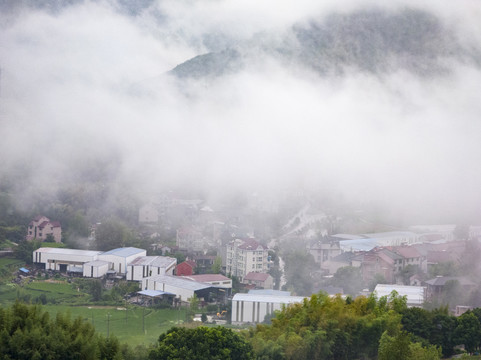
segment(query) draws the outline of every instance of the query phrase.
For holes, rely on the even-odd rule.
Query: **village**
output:
[[[62,273],[68,276],[101,279],[105,287],[121,280],[138,283],[138,291],[129,297],[130,301],[145,305],[163,303],[172,307],[189,306],[191,301],[199,301],[200,306],[216,305],[230,310],[219,313],[217,319],[236,324],[261,323],[286,305],[301,301],[313,293],[323,291],[331,296],[352,297],[374,293],[377,297],[390,296],[393,291],[406,298],[408,306],[431,308],[448,304],[451,313],[458,316],[480,305],[480,287],[470,275],[478,264],[470,262],[478,248],[481,226],[460,227],[455,225],[412,226],[403,231],[390,231],[356,234],[318,232],[312,236],[312,229],[326,223],[322,214],[312,215],[305,209],[286,227],[285,235],[278,239],[258,238],[225,221],[225,214],[216,212],[201,200],[172,199],[169,203],[149,203],[139,208],[138,221],[141,229],[151,240],[150,248],[146,249],[129,246],[110,249],[106,251],[66,248],[41,247],[33,252],[33,264],[38,269]],[[44,216],[36,216],[28,226],[27,240],[43,240],[45,245],[50,242],[61,243],[61,224]],[[283,250],[288,242],[311,263],[287,263],[291,276],[287,271],[283,256],[290,253]],[[308,282],[310,292],[289,285],[293,272]],[[158,241],[160,232],[167,227],[175,229],[175,243]],[[93,226],[89,241],[95,243],[97,224]],[[249,220],[236,218],[237,224]]]

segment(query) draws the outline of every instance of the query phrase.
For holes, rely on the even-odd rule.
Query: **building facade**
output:
[[[232,301],[231,322],[232,324],[253,323],[259,323],[264,321],[266,315],[271,315],[277,310],[281,310],[283,306],[288,306],[295,303],[301,303],[304,299],[303,297],[293,296],[286,296],[239,293],[234,295]]]
[[[238,277],[241,282],[246,275],[250,272],[268,272],[268,248],[253,239],[236,239],[229,243],[226,248],[226,273]]]
[[[27,233],[26,240],[33,240],[35,239],[43,241],[47,240],[50,235],[55,242],[60,243],[61,241],[61,224],[57,221],[52,221],[48,218],[44,216],[37,216],[29,223]]]

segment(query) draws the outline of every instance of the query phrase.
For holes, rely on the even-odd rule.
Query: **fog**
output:
[[[20,167],[31,168],[21,185],[25,194],[40,189],[53,192],[59,183],[77,181],[72,170],[94,159],[105,159],[103,168],[94,171],[108,171],[113,181],[120,181],[146,193],[180,185],[196,187],[208,194],[231,191],[274,192],[297,187],[339,195],[353,202],[377,202],[398,213],[434,214],[441,220],[463,216],[473,223],[479,219],[481,171],[480,115],[481,72],[479,65],[453,58],[446,59],[444,66],[448,70],[437,76],[420,76],[402,69],[379,75],[350,69],[340,76],[321,77],[303,68],[290,68],[276,58],[262,55],[239,71],[213,79],[179,81],[167,74],[173,67],[198,55],[243,43],[262,33],[280,34],[295,24],[314,16],[321,18],[333,12],[348,12],[363,7],[386,6],[373,1],[365,3],[325,1],[322,5],[307,1],[204,1],[144,1],[135,13],[113,1],[77,2],[54,9],[12,4],[1,18],[0,47],[0,131],[3,136],[0,144],[1,174],[7,174]],[[470,48],[481,41],[481,5],[476,1],[462,1],[454,3],[393,1],[389,6],[391,11],[408,6],[417,6],[436,15],[454,33],[460,44]]]

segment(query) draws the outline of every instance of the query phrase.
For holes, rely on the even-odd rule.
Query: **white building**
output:
[[[178,299],[183,302],[187,302],[196,294],[200,301],[207,300],[209,297],[209,293],[214,290],[215,287],[210,284],[190,280],[183,277],[157,275],[159,276],[153,276],[142,279],[142,290],[150,290],[166,292],[175,294]]]
[[[226,273],[238,277],[241,282],[246,275],[250,272],[268,272],[268,248],[253,239],[237,239],[232,241],[227,245],[226,264]]]
[[[281,310],[285,306],[296,303],[302,303],[305,297],[293,296],[271,295],[261,295],[249,293],[247,294],[239,293],[234,295],[232,301],[231,322],[232,324],[253,323],[259,323],[264,321],[265,316],[273,313],[277,310]]]
[[[35,263],[42,264],[45,269],[65,272],[70,271],[76,271],[81,270],[84,264],[98,259],[98,256],[102,253],[99,251],[94,251],[60,248],[39,248],[33,252],[33,262]]]
[[[85,263],[83,266],[83,276],[86,277],[99,278],[103,276],[108,272],[110,264],[109,262],[101,260],[96,260]]]
[[[175,258],[170,257],[158,256],[141,256],[136,258],[131,262],[127,266],[127,271],[128,275],[127,280],[140,281],[144,278],[151,276],[158,275],[173,275],[177,262]]]
[[[422,306],[426,299],[426,287],[420,286],[397,285],[385,284],[377,284],[374,291],[378,298],[385,296],[389,297],[393,290],[397,292],[399,296],[406,296],[407,300],[407,305],[410,307],[422,307]]]
[[[102,260],[111,263],[110,269],[108,270],[113,270],[121,274],[126,274],[127,270],[127,265],[135,259],[140,256],[146,256],[146,250],[132,247],[127,247],[125,248],[119,248],[104,252],[98,255],[98,260]]]
[[[200,275],[196,275],[182,276],[182,277],[187,279],[203,283],[211,284],[212,285],[221,288],[232,289],[232,279],[231,279],[220,274],[198,274]]]

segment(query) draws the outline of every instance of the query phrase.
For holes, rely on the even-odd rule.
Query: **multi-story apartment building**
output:
[[[238,277],[240,281],[250,272],[268,272],[268,248],[253,239],[236,239],[227,244],[226,265],[226,273]]]
[[[47,240],[50,235],[55,242],[60,243],[61,241],[61,224],[57,221],[52,221],[44,216],[36,216],[29,224],[26,239],[31,240],[35,239],[43,241]]]

